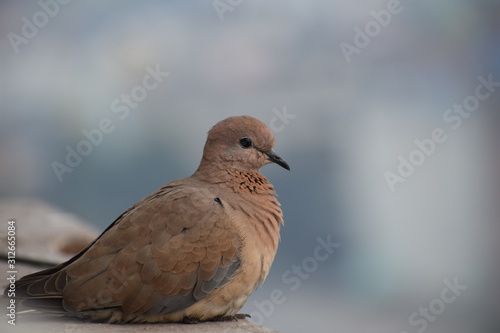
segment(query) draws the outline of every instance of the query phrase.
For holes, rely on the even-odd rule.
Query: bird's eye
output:
[[[252,140],[250,138],[244,137],[242,138],[241,138],[239,142],[242,147],[246,149],[246,148],[250,148],[252,145]]]

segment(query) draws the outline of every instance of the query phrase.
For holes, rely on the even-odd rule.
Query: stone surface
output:
[[[12,219],[16,221],[16,256],[19,260],[24,259],[52,263],[59,263],[67,260],[84,248],[99,235],[99,231],[74,215],[59,210],[52,206],[37,200],[25,199],[0,201],[0,204],[0,250],[0,255],[6,256],[7,252],[6,238],[7,232],[7,222]]]

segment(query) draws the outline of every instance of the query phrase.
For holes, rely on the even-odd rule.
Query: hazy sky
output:
[[[0,5],[0,101],[0,194],[2,198],[35,197],[75,214],[102,230],[136,201],[172,179],[188,176],[197,168],[207,131],[218,121],[230,115],[248,114],[263,120],[277,133],[276,151],[291,164],[292,172],[268,165],[262,171],[276,187],[286,217],[281,244],[270,276],[243,309],[264,325],[285,332],[488,332],[497,327],[498,298],[493,291],[498,280],[498,171],[499,162],[497,129],[500,82],[500,6],[494,1],[301,1],[67,1],[3,1]]]

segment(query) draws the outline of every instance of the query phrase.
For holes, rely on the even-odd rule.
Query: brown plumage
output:
[[[135,322],[192,322],[233,318],[252,292],[267,276],[277,250],[282,213],[272,185],[259,171],[262,166],[274,162],[289,170],[288,164],[272,151],[275,139],[269,128],[258,120],[248,116],[229,117],[214,126],[209,132],[200,166],[192,176],[168,183],[127,210],[92,243],[74,258],[53,268],[22,277],[16,284],[16,297],[23,299],[23,304],[36,309],[63,312],[97,321],[114,323]]]

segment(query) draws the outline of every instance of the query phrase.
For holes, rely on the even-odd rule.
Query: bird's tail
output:
[[[65,268],[82,256],[96,241],[97,239],[79,253],[67,261],[60,264],[54,267],[30,274],[23,277],[15,283],[14,297],[20,301],[21,305],[29,308],[43,311],[60,312],[66,312],[63,306],[63,291],[67,283],[67,276]],[[5,296],[9,295],[10,288],[8,285],[4,291]]]
[[[23,306],[38,310],[56,312],[64,312],[62,304],[63,296],[62,292],[66,284],[66,273],[62,268],[66,266],[66,262],[55,267],[34,273],[23,277],[15,283],[15,290],[11,290],[9,286],[4,290],[4,295],[14,296]]]

